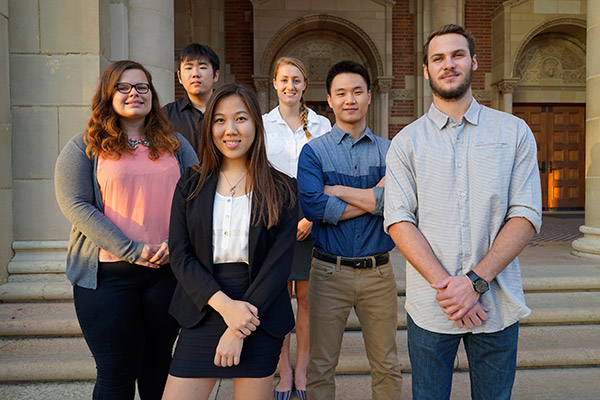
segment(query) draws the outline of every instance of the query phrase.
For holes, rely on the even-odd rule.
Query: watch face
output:
[[[482,294],[488,291],[489,290],[489,286],[487,282],[486,281],[482,279],[479,279],[474,282],[474,287],[476,292]]]

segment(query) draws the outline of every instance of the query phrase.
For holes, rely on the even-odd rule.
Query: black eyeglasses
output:
[[[115,88],[121,93],[125,94],[129,94],[133,87],[134,88],[136,89],[137,93],[141,94],[145,94],[149,92],[150,89],[149,84],[145,83],[130,84],[130,83],[123,82],[119,82],[115,84]]]

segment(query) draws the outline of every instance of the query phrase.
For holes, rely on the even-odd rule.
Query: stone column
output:
[[[0,34],[2,44],[10,36],[10,49],[5,57],[6,48],[0,48],[2,53],[0,65],[10,60],[11,144],[1,150],[12,155],[12,207],[8,209],[12,216],[12,238],[15,255],[8,265],[8,282],[0,287],[0,300],[6,301],[25,300],[66,299],[72,296],[72,290],[64,275],[66,242],[71,225],[59,210],[55,199],[53,175],[56,158],[68,139],[85,129],[90,113],[89,109],[100,71],[110,58],[109,17],[109,2],[94,0],[55,0],[50,2],[33,0],[8,0],[8,35]],[[0,105],[0,120],[7,106]],[[2,167],[2,178],[11,171]],[[8,202],[2,198],[2,214]],[[0,99],[8,92],[0,89]],[[10,156],[3,156],[0,161],[10,160]],[[1,230],[7,225],[3,219]]]
[[[8,275],[7,269],[7,265],[12,256],[13,227],[12,208],[13,187],[12,180],[11,127],[10,102],[9,67],[9,9],[8,0],[0,0],[0,155],[0,221],[3,221],[0,225],[0,284],[5,282]]]
[[[270,110],[269,106],[268,91],[271,84],[271,80],[269,76],[257,75],[252,76],[257,93],[257,97],[262,113],[266,113]]]
[[[378,135],[389,139],[389,118],[390,114],[389,97],[389,93],[392,85],[393,77],[387,77],[384,76],[380,77],[379,76],[377,81],[378,85],[380,100],[380,107],[379,126]]]
[[[518,85],[519,78],[506,78],[499,82],[495,85],[499,92],[502,100],[499,105],[502,112],[503,111],[512,114],[513,96],[514,91]]]
[[[174,75],[175,71],[174,54],[174,1],[156,0],[129,0],[129,58],[142,64],[152,73],[154,84],[159,94],[161,104],[165,104],[174,100]]]
[[[465,0],[417,0],[416,33],[417,38],[416,43],[417,55],[416,53],[417,71],[417,82],[415,96],[417,117],[420,116],[428,110],[432,100],[432,96],[429,83],[425,78],[421,67],[423,55],[422,48],[431,32],[440,26],[451,23],[464,25],[464,10]]]
[[[585,223],[579,230],[585,235],[581,238],[576,240],[572,243],[572,253],[579,256],[600,259],[600,131],[600,105],[598,101],[600,94],[600,53],[594,50],[600,47],[600,0],[590,0],[587,4],[586,85],[586,185]]]

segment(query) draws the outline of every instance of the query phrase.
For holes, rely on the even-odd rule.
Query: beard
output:
[[[464,81],[458,86],[454,88],[449,89],[445,89],[438,85],[436,80],[430,78],[429,81],[430,87],[433,93],[441,98],[445,100],[457,100],[463,97],[471,85],[473,73],[473,69],[471,67],[465,76],[464,74]]]

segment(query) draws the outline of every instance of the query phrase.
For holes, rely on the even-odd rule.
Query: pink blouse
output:
[[[169,228],[169,220],[173,194],[180,175],[180,169],[176,159],[173,155],[164,154],[153,162],[148,156],[148,148],[140,144],[133,154],[124,154],[117,160],[100,156],[98,160],[97,177],[103,199],[104,213],[108,219],[121,229],[126,236],[135,241],[150,244],[158,244],[167,239]],[[110,262],[121,261],[117,257],[105,250],[100,248],[99,255],[99,262]]]

